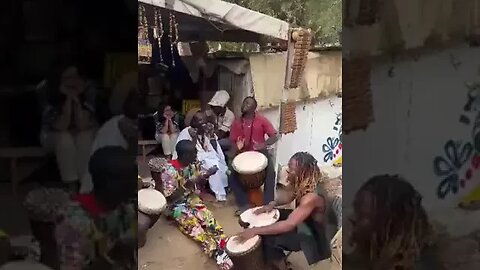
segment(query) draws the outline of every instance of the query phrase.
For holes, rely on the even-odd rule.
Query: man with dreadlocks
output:
[[[389,270],[432,269],[440,269],[430,255],[433,250],[429,247],[431,228],[425,211],[421,204],[422,197],[411,184],[398,176],[388,175],[380,175],[372,178],[363,185],[357,193],[354,202],[354,215],[350,220],[352,224],[351,242],[355,248],[352,253],[344,257],[344,268],[349,269]]]
[[[277,206],[286,205],[296,199],[296,206],[294,210],[279,209],[280,213],[280,217],[278,222],[268,226],[252,228],[247,229],[238,235],[241,241],[245,241],[257,235],[262,236],[265,259],[273,269],[287,269],[287,264],[284,251],[303,251],[308,263],[312,265],[331,256],[331,251],[329,242],[327,239],[325,228],[327,221],[326,209],[327,209],[326,197],[320,185],[319,186],[322,176],[316,160],[311,154],[304,152],[299,152],[292,156],[288,164],[288,177],[290,196],[284,196],[284,198],[279,198],[265,206],[257,210],[254,214],[259,214],[272,211]]]

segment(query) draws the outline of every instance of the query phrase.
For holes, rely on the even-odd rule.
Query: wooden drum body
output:
[[[249,151],[242,153],[235,157],[232,163],[233,169],[237,172],[239,176],[239,180],[242,184],[249,192],[250,203],[255,206],[259,206],[263,205],[263,193],[261,190],[261,188],[265,182],[266,171],[265,171],[268,165],[268,161],[267,157],[263,154],[259,152],[255,151]]]
[[[229,256],[233,263],[235,270],[265,270],[265,264],[263,256],[261,237],[257,236],[242,243],[236,242],[236,236],[232,236],[227,242],[226,247],[226,252]]]

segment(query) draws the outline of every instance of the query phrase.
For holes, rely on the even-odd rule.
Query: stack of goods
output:
[[[28,212],[32,233],[38,241],[40,245],[40,262],[53,267],[58,264],[58,259],[56,255],[56,242],[54,234],[55,226],[56,222],[62,217],[63,211],[70,203],[70,196],[63,189],[47,188],[40,189],[31,191],[26,197],[24,204]]]
[[[291,67],[292,71],[290,81],[289,88],[298,88],[301,82],[302,76],[305,69],[306,63],[308,58],[308,54],[311,47],[312,38],[312,34],[310,29],[303,29],[301,28],[293,30],[291,38],[294,42],[294,52],[293,59]]]
[[[139,15],[138,22],[139,22],[138,29],[138,63],[145,64],[150,64],[152,59],[152,45],[150,42],[148,32],[148,25],[147,21],[145,7],[142,5],[138,5],[138,17]]]
[[[281,106],[281,110],[280,131],[281,134],[287,134],[295,132],[297,128],[296,115],[296,106],[294,102],[282,102]]]
[[[164,186],[162,191],[165,197],[169,197],[177,190],[178,186],[178,179],[175,178],[175,176],[178,176],[178,173],[173,166],[170,166],[168,161],[164,158],[160,158],[156,157],[149,160],[148,165],[152,175],[154,181],[156,186],[160,185],[160,183]],[[165,171],[163,170],[170,170],[170,173],[161,174]]]
[[[343,115],[346,120],[343,124],[343,131],[348,134],[350,132],[360,129],[366,129],[370,123],[374,121],[371,87],[370,82],[370,72],[371,68],[370,63],[367,59],[352,59],[354,60],[344,61],[343,86],[342,96],[343,108]]]
[[[52,188],[45,188],[31,191],[26,197],[24,204],[28,212],[30,219],[39,221],[48,222],[55,222],[61,214],[61,210],[70,200],[70,196],[64,191],[60,189]]]

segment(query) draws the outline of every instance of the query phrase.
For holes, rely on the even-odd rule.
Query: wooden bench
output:
[[[18,169],[18,160],[26,158],[43,158],[48,155],[43,148],[39,147],[9,147],[5,148],[0,148],[0,158],[9,159],[10,163],[10,169],[12,185],[12,191],[15,197],[18,193],[18,186],[22,180],[29,176],[29,173],[33,173],[31,171],[28,173],[23,172],[23,176],[20,176]]]
[[[142,147],[141,148],[142,153],[143,161],[146,162],[146,157],[148,154],[150,152],[156,148],[160,143],[155,140],[139,140],[138,142],[138,146]]]

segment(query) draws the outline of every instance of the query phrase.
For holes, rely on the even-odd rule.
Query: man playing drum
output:
[[[242,116],[234,121],[230,133],[230,139],[235,147],[236,153],[248,151],[258,151],[264,154],[268,159],[268,165],[266,169],[266,174],[264,188],[264,203],[267,204],[274,200],[275,184],[275,169],[272,157],[267,148],[278,141],[278,133],[268,119],[261,115],[257,111],[257,102],[254,97],[248,97],[244,99],[241,109],[242,111]],[[232,173],[229,180],[229,185],[235,196],[237,205],[239,209],[236,214],[239,215],[244,211],[250,207],[247,191],[244,186],[240,183],[238,173],[231,169]],[[269,137],[265,141],[265,135]]]
[[[245,241],[257,235],[261,236],[263,243],[265,260],[275,269],[287,269],[287,263],[284,251],[302,251],[310,265],[314,264],[331,256],[331,252],[330,243],[326,234],[325,226],[327,222],[326,208],[327,210],[326,198],[319,184],[322,179],[321,173],[314,157],[308,153],[300,152],[294,155],[290,160],[288,166],[288,179],[289,183],[288,188],[290,196],[284,196],[283,200],[273,201],[257,210],[254,214],[261,214],[267,212],[271,212],[275,207],[288,204],[296,199],[296,207],[293,211],[280,209],[280,217],[278,222],[268,226],[249,228],[238,235],[241,241]]]
[[[350,219],[352,227],[350,240],[355,249],[349,254],[344,254],[344,261],[347,269],[377,269],[382,270],[405,269],[453,269],[457,267],[442,267],[437,259],[443,257],[438,255],[434,243],[431,243],[433,232],[426,212],[422,205],[422,196],[410,183],[398,176],[392,175],[379,175],[371,178],[360,188],[355,197],[353,215]],[[465,269],[474,269],[479,267],[468,268],[465,264]]]
[[[224,233],[223,229],[217,222],[211,212],[197,194],[198,194],[196,186],[199,178],[207,178],[216,173],[218,168],[214,167],[206,172],[201,172],[199,166],[194,165],[197,161],[197,149],[194,142],[188,140],[182,140],[177,143],[176,150],[179,159],[177,159],[165,164],[161,177],[162,181],[160,189],[165,195],[169,204],[167,208],[169,217],[175,221],[180,231],[201,244],[203,251],[209,256],[215,259],[220,270],[228,270],[232,268],[232,263],[225,251],[226,241],[227,237]],[[175,185],[170,184],[175,180]]]

